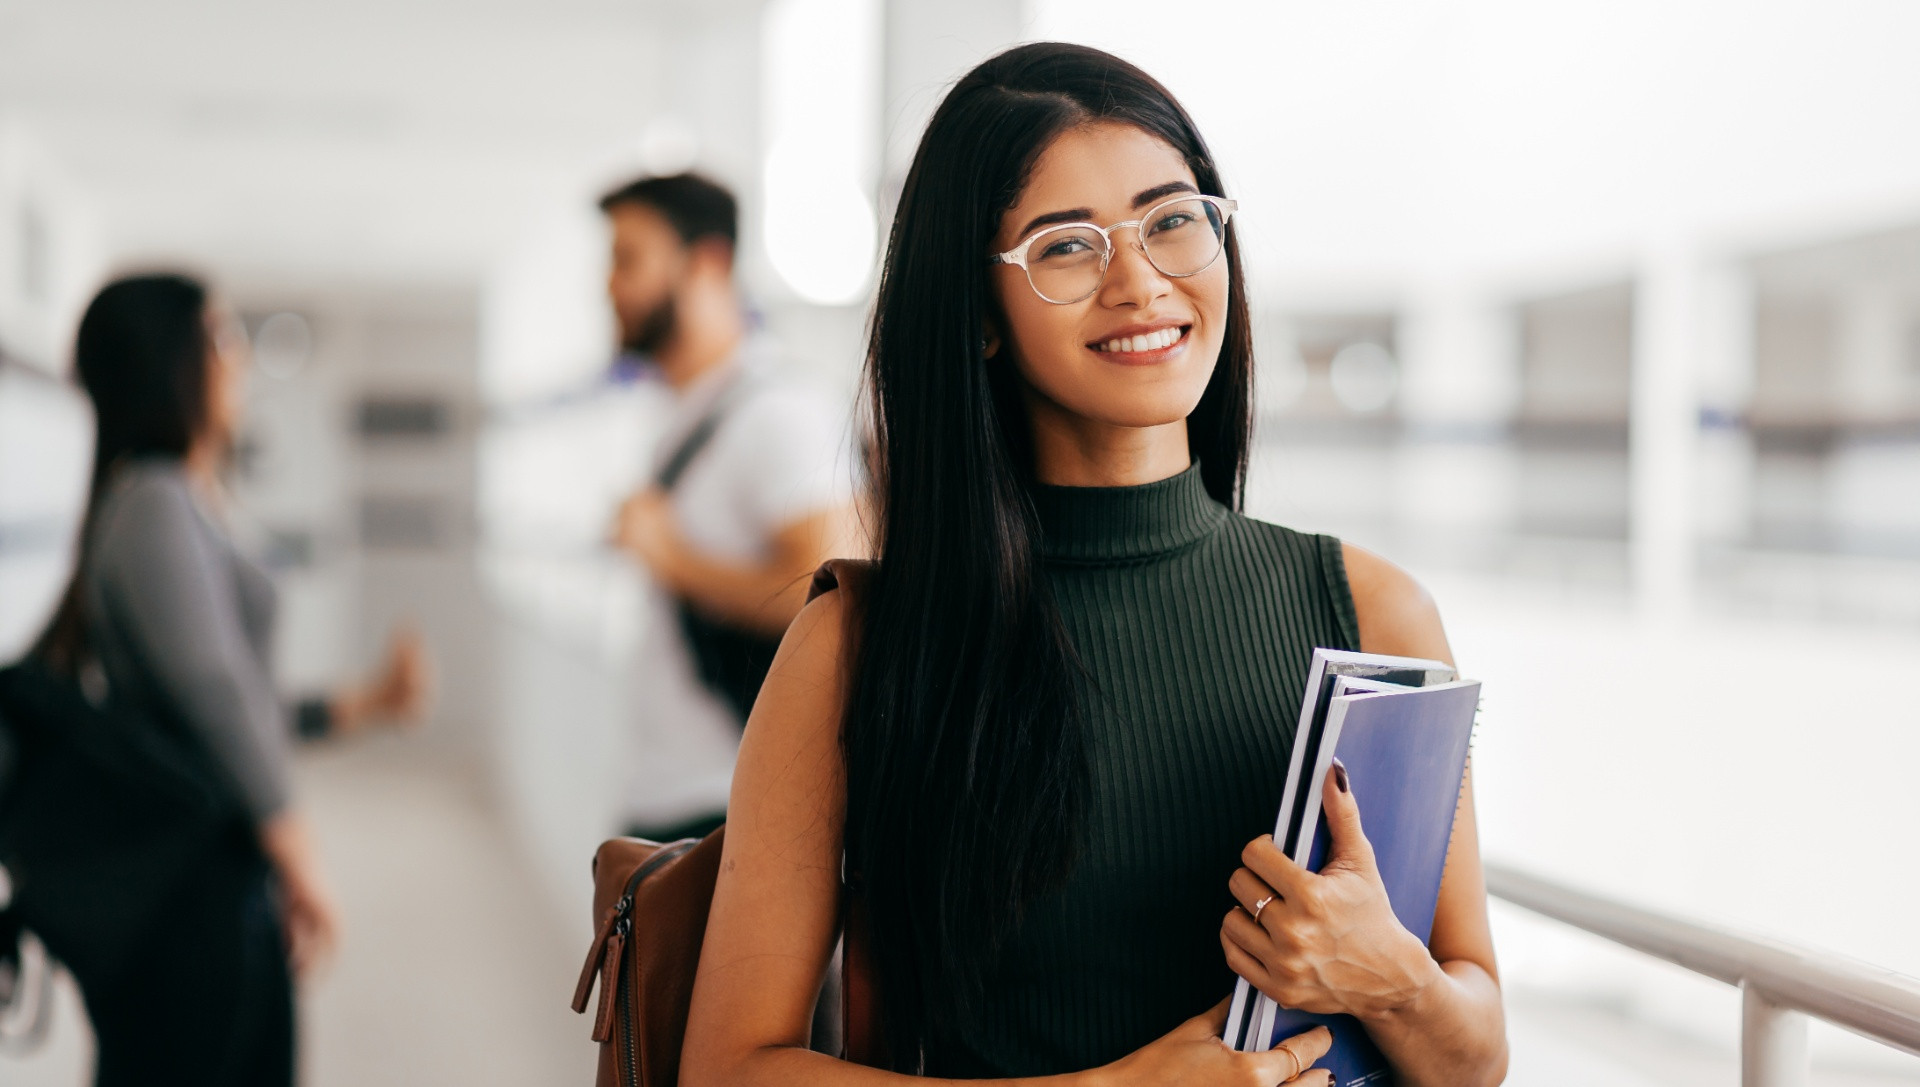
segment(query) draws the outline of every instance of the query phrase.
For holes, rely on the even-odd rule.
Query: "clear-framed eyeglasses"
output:
[[[1176,279],[1194,276],[1217,262],[1224,248],[1226,224],[1238,207],[1235,200],[1209,195],[1184,194],[1155,205],[1138,219],[1100,227],[1090,223],[1068,223],[1039,230],[1008,251],[989,255],[989,262],[1022,267],[1034,291],[1045,301],[1066,305],[1086,299],[1098,290],[1114,253],[1113,234],[1123,228],[1134,227],[1138,236],[1137,247],[1159,273]]]

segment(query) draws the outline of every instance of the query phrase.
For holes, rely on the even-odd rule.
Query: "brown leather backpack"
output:
[[[676,1087],[692,990],[724,844],[724,826],[702,839],[660,843],[633,838],[613,838],[600,845],[593,862],[595,935],[571,1003],[576,1013],[585,1012],[597,980],[599,996],[591,1037],[601,1044],[597,1087]],[[872,969],[857,895],[843,891],[839,1024],[845,1059],[868,1065],[885,1064]],[[843,584],[850,590],[870,574],[871,564],[836,559],[815,573],[809,599]]]

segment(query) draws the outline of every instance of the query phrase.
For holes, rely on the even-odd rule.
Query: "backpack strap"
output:
[[[655,486],[662,491],[671,492],[695,459],[711,441],[747,384],[746,375],[742,373],[731,376],[701,417],[662,464],[654,479]]]
[[[827,560],[813,573],[807,597],[808,603],[827,592],[844,587],[847,592],[857,597],[864,593],[878,572],[876,561],[840,558]]]
[[[871,1067],[890,1067],[890,1057],[884,1035],[876,967],[873,959],[864,901],[858,872],[850,870],[843,851],[841,867],[842,984],[841,997],[842,1058]],[[857,598],[867,590],[877,572],[877,564],[872,560],[833,559],[821,565],[814,574],[807,594],[810,601],[830,591],[843,590]]]

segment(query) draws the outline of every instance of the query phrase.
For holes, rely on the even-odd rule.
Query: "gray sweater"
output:
[[[152,458],[126,464],[117,471],[95,519],[90,560],[84,579],[89,638],[115,699],[128,706],[170,716],[192,730],[257,823],[277,815],[288,803],[291,724],[270,673],[270,645],[277,596],[266,572],[244,556],[201,507],[180,461]]]

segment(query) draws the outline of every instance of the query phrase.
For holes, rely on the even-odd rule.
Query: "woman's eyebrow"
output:
[[[1178,193],[1198,193],[1197,188],[1191,183],[1184,181],[1172,181],[1144,190],[1134,196],[1132,206],[1137,209],[1168,196]]]
[[[1090,221],[1094,212],[1089,208],[1077,208],[1045,213],[1034,217],[1018,232],[1020,237],[1025,237],[1041,226]]]
[[[1083,207],[1050,212],[1035,216],[1017,233],[1021,237],[1025,237],[1041,226],[1090,221],[1094,214],[1092,209]],[[1184,181],[1171,181],[1142,191],[1134,196],[1132,206],[1137,209],[1167,196],[1182,192],[1197,193],[1197,189],[1192,183]]]

